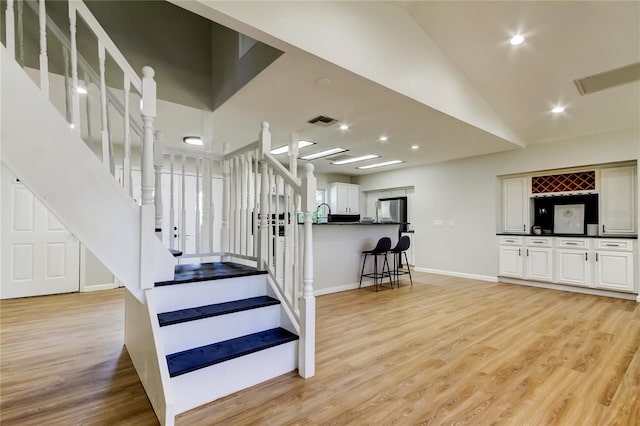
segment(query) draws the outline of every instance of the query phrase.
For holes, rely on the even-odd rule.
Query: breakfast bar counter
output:
[[[363,257],[361,251],[372,249],[381,237],[390,237],[392,241],[392,248],[398,242],[400,223],[347,223],[335,222],[314,224],[313,229],[314,271],[314,293],[318,295],[331,293],[358,288]],[[370,278],[363,282],[363,286],[368,286],[372,284]],[[367,260],[367,272],[372,267]]]

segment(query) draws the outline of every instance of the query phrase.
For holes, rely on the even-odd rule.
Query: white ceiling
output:
[[[573,80],[640,61],[640,2],[523,2],[430,2],[396,2],[396,6],[405,9],[515,134],[527,144],[553,141],[640,126],[640,81],[584,96],[577,92]],[[298,49],[290,48],[276,61],[213,113],[213,150],[218,151],[223,141],[236,148],[256,140],[260,121],[270,121],[275,146],[285,144],[293,132],[318,144],[304,150],[301,155],[335,147],[349,148],[348,155],[379,154],[382,160],[400,159],[406,162],[401,165],[363,171],[355,170],[355,165],[335,166],[326,159],[314,160],[315,170],[327,173],[360,174],[478,155],[517,148],[514,144],[435,110],[425,105]],[[350,124],[348,132],[340,131],[336,125],[326,128],[308,124],[308,120],[318,115],[326,115]],[[510,36],[519,32],[527,37],[523,45],[515,47],[507,43]],[[565,106],[567,111],[557,116],[548,112],[556,103]],[[316,80],[327,78],[332,82],[327,88],[317,85]],[[390,138],[385,144],[376,140],[383,134]],[[415,151],[409,149],[414,143],[421,147]]]

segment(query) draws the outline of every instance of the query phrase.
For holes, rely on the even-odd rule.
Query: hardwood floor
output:
[[[317,424],[546,425],[640,425],[640,305],[635,302],[534,288],[415,273],[413,288],[404,277],[401,289],[375,291],[363,289],[322,296],[317,299],[317,376],[306,381],[291,373],[178,416],[177,425]],[[157,424],[155,417],[122,343],[123,309],[121,289],[112,291],[1,301],[0,421],[2,425],[83,424]]]

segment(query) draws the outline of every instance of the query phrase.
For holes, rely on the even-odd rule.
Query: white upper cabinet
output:
[[[503,212],[503,232],[526,233],[529,227],[529,218],[528,177],[519,177],[517,178],[508,178],[502,180]]]
[[[360,194],[359,185],[343,183],[332,183],[328,185],[328,202],[331,208],[331,214],[359,214],[359,196]]]
[[[600,209],[599,214],[601,227],[600,232],[605,235],[636,234],[636,219],[635,215],[636,197],[636,177],[635,166],[625,166],[627,167],[603,168],[600,172]]]

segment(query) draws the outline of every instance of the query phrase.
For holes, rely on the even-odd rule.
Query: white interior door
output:
[[[0,298],[4,299],[62,293],[79,291],[79,242],[33,195],[29,190],[4,167],[2,167],[2,236],[1,240],[2,250],[2,267],[0,287]]]

